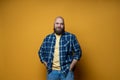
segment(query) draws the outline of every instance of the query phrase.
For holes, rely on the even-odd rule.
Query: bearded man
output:
[[[64,18],[60,16],[59,16],[55,18],[54,25],[54,32],[46,36],[43,42],[40,47],[39,51],[38,52],[40,59],[40,60],[45,66],[47,70],[47,80],[74,80],[74,68],[76,64],[81,57],[82,53],[80,46],[77,39],[75,35],[71,33],[65,31],[65,27]]]

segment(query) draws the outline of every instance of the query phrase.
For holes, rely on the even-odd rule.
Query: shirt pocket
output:
[[[68,56],[73,54],[72,47],[72,45],[70,41],[66,41],[66,42],[63,46],[63,50],[65,53],[65,54],[69,55]]]
[[[66,41],[66,43],[62,46],[66,47],[69,46],[70,41]]]
[[[71,41],[64,41],[63,45],[62,46],[62,52],[64,52],[64,54],[67,54],[69,50],[70,42]]]
[[[52,42],[48,41],[46,43],[46,49],[49,53],[54,47],[54,44]]]

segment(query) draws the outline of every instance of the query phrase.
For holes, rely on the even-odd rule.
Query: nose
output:
[[[62,25],[59,23],[58,26],[59,27]]]

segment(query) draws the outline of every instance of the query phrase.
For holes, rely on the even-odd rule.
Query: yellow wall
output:
[[[81,45],[82,51],[83,51],[83,55],[81,59],[77,65],[75,73],[75,80],[120,80],[120,25],[120,4],[119,0],[91,0],[93,1],[85,0],[50,0],[42,0],[44,1],[38,0],[0,0],[0,80],[45,80],[46,78],[46,70],[44,66],[40,63],[38,55],[38,50],[42,41],[45,36],[53,31],[53,22],[55,17],[59,15],[63,16],[65,18],[66,30],[72,33],[76,34],[77,37]]]

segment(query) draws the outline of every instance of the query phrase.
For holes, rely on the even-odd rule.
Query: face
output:
[[[64,20],[63,19],[58,17],[59,18],[56,18],[54,25],[54,32],[59,35],[61,35],[64,31]]]

